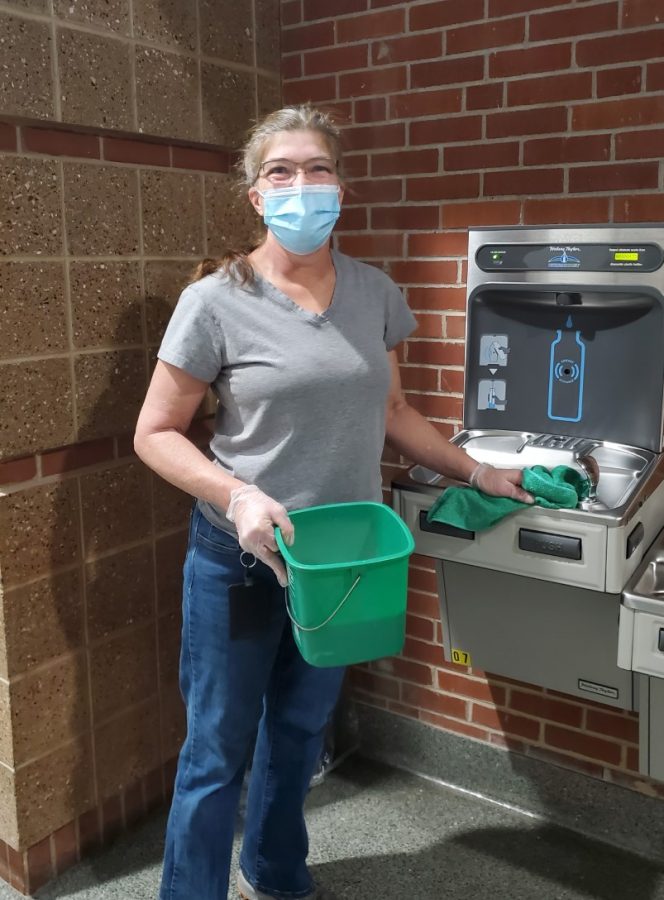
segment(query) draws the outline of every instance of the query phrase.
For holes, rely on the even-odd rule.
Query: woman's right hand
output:
[[[274,533],[275,525],[280,528],[284,541],[288,546],[294,541],[294,529],[285,507],[264,493],[255,485],[244,485],[231,491],[226,517],[237,527],[239,545],[242,549],[258,558],[273,570],[281,586],[286,587],[288,583],[286,570],[279,552]]]

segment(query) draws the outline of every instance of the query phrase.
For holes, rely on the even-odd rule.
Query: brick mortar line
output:
[[[569,11],[569,4],[553,11],[545,5],[536,9],[528,9],[521,12],[489,15],[486,8],[483,16],[465,21],[413,29],[410,26],[410,14],[406,18],[406,30],[400,33],[365,37],[365,41],[372,41],[396,39],[400,37],[415,37],[425,34],[455,31],[484,25],[524,19],[529,33],[533,17]],[[281,26],[283,32],[293,32],[329,22],[336,24],[340,22],[350,22],[386,12],[380,8],[365,10],[346,15],[330,15]],[[659,25],[634,25],[626,27],[621,19],[615,27],[597,33],[599,35],[638,32]],[[420,3],[411,0],[401,5],[405,12],[425,6],[431,6],[430,0],[424,0]],[[559,38],[552,40],[575,40],[592,39],[594,32],[583,33]],[[591,9],[605,4],[606,0],[590,0],[581,9]],[[534,43],[544,43],[547,39],[543,39]],[[498,48],[485,48],[491,50]],[[326,44],[324,48],[331,46]],[[334,30],[336,36],[336,26]]]
[[[63,280],[65,296],[65,323],[68,346],[69,373],[71,381],[71,402],[73,435],[78,434],[79,423],[78,418],[78,393],[76,389],[74,322],[74,314],[72,302],[69,249],[67,230],[67,218],[66,214],[64,164],[61,160],[57,163],[59,179],[61,224],[62,232],[63,267]]]
[[[508,44],[500,44],[450,53],[446,48],[440,55],[416,60],[410,59],[394,61],[387,60],[383,63],[369,61],[368,67],[373,70],[393,66],[423,65],[448,61],[458,61],[465,58],[473,59],[482,56],[504,52],[525,51],[570,44],[575,50],[579,42],[612,37],[628,37],[632,35],[640,35],[645,31],[664,31],[664,24],[658,25],[636,26],[630,29],[616,28],[603,31],[521,41]],[[282,55],[285,60],[298,55],[306,56],[332,50],[428,36],[440,34],[445,38],[456,26],[439,26],[426,29],[341,41],[310,48],[304,46],[300,49],[284,51]],[[626,61],[606,65],[638,65],[645,60]],[[584,72],[593,66],[579,66],[574,62],[573,72]],[[494,19],[477,21],[475,25],[485,25],[493,23]]]
[[[92,733],[87,731],[81,731],[75,735],[72,739],[50,746],[48,752],[40,755],[31,757],[11,770],[16,775],[28,766],[47,758],[58,751],[63,749],[74,743],[79,739]],[[148,701],[144,700],[125,708],[119,713],[107,720],[103,720],[101,724],[105,724],[116,716],[120,716],[123,711],[135,709]],[[95,801],[96,807],[100,807],[109,799],[121,796],[122,790],[116,794],[114,794],[109,798],[99,799]],[[93,773],[95,767],[94,754],[92,754],[92,763]],[[35,844],[30,847],[26,848],[21,852],[25,853]],[[153,694],[147,699],[151,700],[157,694]],[[55,832],[51,832],[47,837],[49,837]],[[97,792],[95,783],[95,796]]]
[[[198,87],[196,100],[197,104],[197,112],[199,132],[203,137],[204,129],[203,88],[202,73],[200,24],[201,20],[200,7],[197,1],[195,7],[196,47],[196,76],[198,80]],[[172,165],[173,154],[173,150],[171,146],[170,153],[170,161]]]
[[[621,746],[638,747],[638,738],[635,744],[627,738],[618,737],[588,728],[583,721],[578,727],[559,720],[548,718],[538,713],[528,712],[514,708],[504,704],[498,704],[491,701],[452,693],[443,689],[439,689],[441,693],[466,699],[470,699],[472,703],[486,709],[494,709],[501,712],[518,717],[536,721],[543,725],[549,724],[562,728],[575,734],[605,739]],[[590,708],[579,704],[578,708],[584,713]],[[621,721],[631,721],[626,718]],[[480,680],[481,684],[487,683]]]
[[[91,356],[124,351],[142,351],[147,349],[143,343],[139,345],[126,345],[96,348],[87,348],[77,349],[61,353],[45,353],[41,355],[31,356],[24,356],[0,360],[0,369],[5,366],[14,365],[20,365],[57,359],[68,360],[73,359],[77,356]],[[80,444],[88,443],[88,441],[77,441],[72,444],[65,444],[64,447],[76,446]],[[115,435],[111,435],[108,437],[115,437]]]
[[[124,552],[146,546],[150,543],[150,539],[146,538],[143,540],[119,545],[113,548],[90,556],[80,561],[62,566],[55,567],[38,576],[5,587],[5,595],[17,590],[22,590],[38,584],[46,579],[80,571],[82,565],[103,561]],[[156,539],[159,540],[181,534],[185,534],[187,529],[186,521],[181,527],[155,531]],[[71,473],[71,478],[77,478],[88,473]],[[92,644],[103,643],[105,638],[93,639]],[[156,618],[161,618],[166,613],[160,613]]]
[[[64,661],[73,657],[82,655],[85,651],[87,644],[83,643],[78,647],[49,658],[37,664],[26,670],[17,673],[11,676],[5,683],[11,687],[17,685],[33,676],[38,676],[50,667],[59,665]]]
[[[569,131],[540,132],[499,136],[490,139],[497,142],[506,141],[548,139],[560,137],[592,137],[632,132],[636,128],[640,130],[652,130],[664,128],[664,122],[646,122],[616,128],[588,129]],[[445,113],[446,118],[452,119],[467,118],[484,118],[489,119],[512,113],[522,113],[537,110],[544,111],[554,106],[564,106],[576,103],[595,107],[599,101],[587,100],[571,101],[560,100],[526,106],[490,109],[466,110]],[[351,128],[369,132],[373,129],[402,124],[410,126],[421,123],[431,123],[440,121],[440,114],[431,114],[409,117],[405,116],[391,117],[368,123],[353,123],[342,126],[342,136]],[[662,95],[662,91],[658,90],[648,94],[632,94],[606,98],[607,102],[619,103],[625,99],[645,99],[656,98]],[[382,147],[352,148],[344,155],[360,155],[390,149]],[[472,144],[483,146],[483,138],[476,138],[446,143],[445,146]],[[395,149],[415,151],[431,145],[421,144],[413,144],[409,142],[407,148],[402,145],[395,145]],[[410,91],[400,92],[397,96],[406,98],[414,94],[424,92],[418,88]],[[356,99],[376,99],[383,95],[372,95]]]
[[[136,702],[113,713],[100,721],[98,727],[105,726],[119,719],[127,712],[139,708],[144,705],[147,706],[148,702],[154,700],[154,698],[158,696],[159,691],[156,692]],[[131,786],[130,784],[121,790],[126,790],[126,787]]]
[[[6,682],[9,687],[17,685],[33,677],[43,677],[48,670],[59,665],[64,661],[73,657],[85,655],[87,658],[89,650],[95,650],[128,635],[141,628],[146,629],[154,619],[157,624],[159,620],[165,618],[166,614],[159,616],[152,616],[136,623],[116,629],[100,638],[96,638],[91,641],[87,640],[77,648],[47,659],[27,670],[17,673]],[[95,727],[106,723],[122,714],[124,710],[140,705],[143,701],[138,702],[115,712],[98,722]],[[79,733],[85,734],[85,730]]]
[[[136,75],[136,52],[130,53],[129,66],[130,88],[130,95],[132,124],[135,131],[139,131],[139,124],[138,105]],[[134,25],[134,7],[133,0],[127,0],[127,9],[128,13],[129,37],[132,41],[134,47],[136,47]]]
[[[81,737],[85,737],[88,733],[87,731],[81,731],[74,735],[71,740],[66,740],[57,744],[51,745],[48,753],[37,756],[31,757],[18,765],[11,770],[15,776],[28,766],[53,754],[77,742]],[[30,847],[24,848],[22,852],[27,855],[27,852],[34,844]],[[50,835],[45,836],[50,838]],[[36,842],[41,844],[41,841]]]
[[[58,35],[54,17],[52,14],[49,32],[51,43],[51,64],[52,88],[54,105],[53,108],[56,119],[61,119],[62,115],[62,100],[60,86],[60,73],[58,43]],[[52,0],[49,0],[49,5],[52,10]]]
[[[401,90],[395,90],[376,96],[388,100],[394,98],[405,98],[413,94],[420,95],[442,91],[450,93],[461,91],[467,92],[469,88],[517,84],[529,81],[585,74],[595,75],[602,72],[644,66],[650,62],[655,63],[662,62],[661,57],[653,57],[652,60],[615,63],[611,67],[597,68],[589,67],[579,70],[569,69],[527,73],[506,76],[477,79],[458,83],[448,82],[437,85],[416,86]],[[661,89],[644,90],[642,86],[639,90],[626,94],[597,96],[593,93],[586,98],[574,98],[570,101],[565,98],[557,101],[546,102],[601,104],[607,102],[618,102],[627,96],[661,96]],[[313,75],[283,78],[284,84],[299,83],[322,77],[329,77],[333,74],[352,74],[365,72],[366,68],[336,71]],[[499,107],[492,107],[484,111],[488,113],[499,113],[519,109],[518,105],[503,105]],[[354,127],[373,127],[384,120],[349,123]],[[465,108],[456,112],[470,115],[483,113],[482,109],[477,110]],[[359,101],[366,99],[364,95],[355,97],[339,98],[332,102],[345,102],[345,99]],[[414,121],[426,117],[413,117]],[[396,121],[390,116],[389,123]],[[445,113],[451,115],[457,113]]]
[[[500,734],[513,737],[523,742],[525,751],[523,755],[529,757],[533,756],[531,750],[542,750],[555,753],[557,757],[563,756],[568,759],[585,763],[591,763],[602,769],[601,781],[608,781],[607,774],[613,772],[642,781],[648,776],[640,775],[637,771],[621,767],[621,762],[615,763],[582,754],[577,751],[570,750],[546,743],[542,740],[535,742],[531,739],[518,735],[511,735],[491,729],[487,726],[480,726],[487,728],[492,734]],[[580,771],[573,767],[569,767],[574,771]],[[540,758],[535,755],[533,758]],[[587,777],[596,777],[590,775]]]
[[[157,715],[159,732],[158,737],[159,757],[161,761],[164,755],[163,736],[163,713],[160,688],[161,682],[160,661],[158,593],[157,588],[156,538],[155,517],[155,479],[151,474],[148,480],[149,520],[149,536],[147,544],[151,547],[151,566],[153,581],[153,597],[152,608],[154,620],[152,631],[154,639],[157,686]],[[141,321],[145,344],[144,360],[148,384],[150,380],[150,346],[148,340],[145,265],[143,262],[140,267],[141,289]],[[137,172],[138,188],[138,208],[139,252],[144,256],[144,247],[143,192],[144,185],[141,170]],[[203,195],[201,204],[203,223],[203,245],[206,249],[205,236],[205,204]],[[125,818],[124,794],[121,798],[123,822]],[[204,179],[199,175],[200,184],[204,184]],[[170,149],[170,160],[172,164],[173,153]]]
[[[38,584],[42,580],[55,576],[62,575],[80,570],[80,562],[75,562],[62,565],[46,570],[44,574],[38,576],[34,576],[26,580],[6,585],[4,589],[5,595],[17,590],[21,590],[32,585]]]

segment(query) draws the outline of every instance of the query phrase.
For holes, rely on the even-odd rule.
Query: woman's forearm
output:
[[[477,465],[476,461],[460,448],[452,444],[438,432],[434,425],[412,407],[404,402],[392,410],[388,415],[386,429],[386,438],[389,445],[411,461],[461,481],[469,481],[471,475]]]
[[[186,437],[175,429],[165,429],[148,433],[137,433],[134,440],[134,448],[140,459],[150,468],[167,481],[193,496],[211,503],[223,510],[227,508],[229,502],[230,490],[242,486],[243,482],[225,473],[211,461]]]

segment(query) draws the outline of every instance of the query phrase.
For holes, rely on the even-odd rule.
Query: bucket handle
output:
[[[290,607],[288,589],[285,590],[285,604],[288,615],[292,623],[300,630],[308,633],[318,631],[331,622],[334,617],[338,614],[349,598],[361,579],[361,575],[358,575],[346,594],[333,612],[319,625],[311,627],[302,626],[296,619]]]

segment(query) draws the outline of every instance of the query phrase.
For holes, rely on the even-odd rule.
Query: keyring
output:
[[[254,554],[243,550],[240,556],[240,563],[244,568],[249,569],[256,565],[257,560]],[[253,558],[253,562],[247,564],[244,560],[245,555]]]

